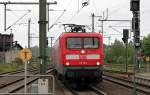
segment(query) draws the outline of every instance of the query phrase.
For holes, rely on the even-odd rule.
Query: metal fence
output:
[[[23,75],[0,75],[0,77],[11,77],[9,78],[14,77],[23,77],[24,79],[24,83],[25,81],[24,86],[24,92],[20,93],[1,93],[0,91],[0,95],[54,95],[55,93],[55,79],[53,75],[25,75],[27,76]],[[37,90],[39,89],[35,89],[39,92],[32,93],[34,92],[32,90],[31,92],[32,88],[31,90],[32,86],[31,87],[32,84],[31,83],[27,83],[26,77],[27,79],[29,77],[34,77],[34,79],[35,77],[34,82],[38,80],[39,79],[45,79],[43,80],[48,79],[49,80],[47,86],[48,84],[48,93],[46,92],[47,93],[43,92],[45,93],[41,93]],[[28,86],[28,90],[30,89],[30,93],[29,91],[26,90],[27,84],[31,86]],[[51,89],[51,93],[50,90],[50,81],[52,84]],[[40,83],[37,83],[37,87],[39,84]],[[50,80],[51,79],[53,80]]]

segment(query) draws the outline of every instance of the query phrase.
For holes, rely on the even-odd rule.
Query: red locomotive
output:
[[[57,40],[54,45],[54,62],[56,70],[58,76],[66,80],[79,80],[77,79],[87,80],[91,82],[96,82],[100,80],[102,80],[102,75],[103,57],[103,41],[102,36],[100,33],[90,32],[85,32],[84,26],[80,25],[69,25],[70,28],[71,26],[71,32],[64,32]],[[79,32],[80,31],[82,32]]]

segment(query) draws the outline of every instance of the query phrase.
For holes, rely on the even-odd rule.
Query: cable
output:
[[[30,10],[26,13],[16,21],[5,30],[7,30],[17,23],[19,21],[29,13],[30,13]]]
[[[55,24],[56,26],[56,24],[59,20],[59,19],[63,17],[63,16],[67,10],[70,4],[71,5],[70,3],[73,1],[71,0],[70,1],[65,8],[62,13],[55,21],[49,28],[48,30],[52,29]]]
[[[90,0],[87,0],[83,2],[83,0],[82,1],[82,8],[81,8],[76,12],[75,13],[67,22],[70,23],[68,22],[72,21],[73,18],[79,14],[84,7],[89,5]]]
[[[99,14],[96,7],[95,2],[95,0],[93,0],[93,6],[96,13],[97,14]]]
[[[68,22],[72,21],[73,18],[80,13],[80,11],[84,8],[80,8],[71,18],[66,22],[70,23]]]
[[[70,0],[70,1],[67,5],[65,9],[66,11],[68,9],[69,5],[71,5],[72,0]]]
[[[109,15],[113,15],[114,13],[118,12],[123,9],[127,7],[124,6],[126,6],[125,2],[126,4],[126,0],[114,6],[122,5],[119,7],[114,8],[115,9],[111,12],[110,13]],[[114,7],[110,8],[112,9]]]
[[[55,21],[49,28],[49,31],[52,27],[53,29],[53,27],[64,14],[66,10],[65,9],[62,13]]]
[[[11,12],[15,17],[19,18],[12,10]]]

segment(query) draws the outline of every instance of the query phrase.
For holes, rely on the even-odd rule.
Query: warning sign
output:
[[[149,62],[150,61],[150,57],[146,57],[146,61]]]
[[[20,58],[24,61],[29,61],[32,57],[32,53],[30,49],[25,48],[21,50],[20,53]]]

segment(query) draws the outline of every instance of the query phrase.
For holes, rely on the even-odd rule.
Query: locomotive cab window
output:
[[[67,38],[67,48],[71,49],[71,48],[75,49],[86,48],[94,49],[99,47],[99,39],[94,37],[90,37],[88,38]]]
[[[67,48],[82,48],[82,45],[81,38],[67,38]]]
[[[84,43],[84,48],[98,48],[99,46],[99,42],[98,38],[93,38],[95,37],[91,38],[84,38],[83,45]]]

